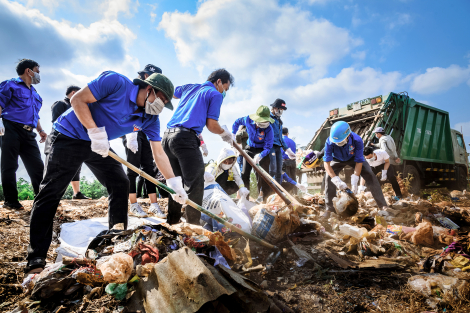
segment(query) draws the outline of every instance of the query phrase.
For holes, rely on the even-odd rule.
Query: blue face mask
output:
[[[226,93],[225,89],[222,93],[223,98],[225,98],[226,94]]]

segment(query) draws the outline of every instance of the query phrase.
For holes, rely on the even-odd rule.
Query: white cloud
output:
[[[132,17],[137,11],[139,5],[138,1],[134,2],[130,0],[106,0],[101,6],[104,10],[104,18],[107,20],[116,20],[120,13],[124,13],[126,17]],[[49,1],[55,1],[51,0]]]
[[[249,0],[210,0],[201,4],[196,14],[175,12],[171,13],[164,13],[159,28],[164,30],[167,37],[173,40],[179,60],[185,65],[192,65],[202,69],[223,66],[233,69],[251,70],[271,64],[289,63],[294,64],[302,64],[324,74],[328,65],[340,59],[346,55],[355,47],[363,42],[359,39],[353,38],[347,30],[336,26],[324,19],[313,18],[310,13],[289,5],[280,5],[274,0],[257,1]]]
[[[470,66],[465,68],[457,65],[450,65],[449,67],[445,68],[438,67],[428,68],[424,74],[417,75],[413,80],[411,86],[411,90],[423,94],[432,94],[446,91],[463,83],[466,82],[470,85]]]
[[[391,29],[409,24],[412,22],[411,15],[406,13],[402,13],[400,14],[396,14],[398,15],[392,17],[391,21],[389,22],[388,27]]]

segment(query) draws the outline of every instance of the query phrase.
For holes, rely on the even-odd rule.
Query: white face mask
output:
[[[278,109],[275,113],[275,114],[277,117],[281,117],[283,113],[284,110]]]
[[[378,158],[374,155],[368,160],[372,161],[376,161],[377,159]]]
[[[270,123],[271,122],[267,121],[265,122],[257,122],[256,125],[260,128],[264,129],[268,127],[269,127]]]
[[[36,84],[40,83],[40,74],[36,72],[33,71],[34,75],[32,76],[30,76],[32,80],[31,82],[32,84]]]
[[[165,104],[164,103],[160,98],[156,96],[155,91],[152,89],[155,96],[155,98],[154,102],[150,103],[147,99],[146,102],[145,109],[145,113],[152,115],[159,115],[163,109]],[[147,94],[147,98],[148,100],[148,96]]]
[[[227,164],[223,163],[222,162],[221,167],[223,170],[228,170],[232,167],[234,163],[230,164]]]
[[[349,137],[350,136],[346,137],[343,141],[336,143],[335,142],[336,145],[341,147],[347,144]]]

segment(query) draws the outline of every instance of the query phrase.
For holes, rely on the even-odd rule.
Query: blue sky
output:
[[[452,128],[463,129],[466,142],[470,143],[470,111],[467,104],[470,93],[470,43],[468,39],[470,2],[465,0],[445,2],[412,0],[368,1],[316,0],[282,1],[271,0],[145,1],[120,0],[94,1],[33,0],[15,1],[0,0],[0,81],[15,76],[15,61],[20,58],[32,58],[40,63],[42,80],[37,89],[45,101],[40,113],[42,125],[48,132],[51,128],[51,104],[63,98],[66,86],[72,84],[84,85],[105,70],[114,70],[133,78],[140,69],[149,62],[159,66],[175,85],[204,82],[213,69],[224,67],[235,76],[235,86],[229,91],[222,107],[220,123],[230,126],[236,118],[252,113],[260,105],[268,105],[278,98],[286,100],[288,109],[282,119],[299,145],[305,145],[327,116],[329,109],[344,106],[351,102],[389,92],[407,91],[413,99],[449,111]],[[203,135],[210,151],[206,161],[216,158],[223,145],[220,137],[204,130]],[[172,113],[165,109],[161,116],[161,126],[163,131]],[[125,155],[120,140],[113,140],[112,145],[120,155]],[[27,177],[22,164],[18,175]],[[82,174],[92,177],[86,168]]]

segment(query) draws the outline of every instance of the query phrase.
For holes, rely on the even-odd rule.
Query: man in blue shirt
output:
[[[286,153],[283,148],[282,150],[283,166],[285,173],[290,177],[295,179],[296,177],[296,163],[295,159],[291,159]],[[284,127],[282,130],[283,139],[286,144],[291,150],[292,151],[296,151],[296,143],[291,139],[287,136],[289,135],[288,128]]]
[[[108,192],[109,210],[108,214],[109,228],[121,223],[127,229],[127,220],[129,181],[120,163],[107,155],[110,149],[109,141],[131,132],[141,130],[149,137],[155,162],[166,180],[168,186],[177,193],[171,197],[184,204],[188,197],[183,188],[181,177],[175,177],[167,157],[161,146],[159,114],[165,106],[169,107],[174,88],[170,80],[162,74],[153,74],[145,80],[136,79],[132,82],[125,76],[108,70],[76,93],[71,100],[72,107],[60,116],[53,126],[50,152],[47,156],[45,172],[40,191],[33,204],[30,223],[30,244],[28,248],[28,261],[26,272],[41,271],[44,267],[48,249],[52,238],[53,220],[59,203],[69,183],[81,165],[85,163]]]
[[[45,142],[47,135],[42,128],[39,119],[39,112],[42,106],[42,99],[32,85],[40,83],[39,64],[31,59],[21,59],[17,65],[16,70],[19,77],[4,81],[0,85],[0,136],[3,136],[1,148],[1,175],[3,190],[5,198],[4,207],[11,209],[23,209],[22,205],[18,202],[18,195],[16,177],[16,172],[18,168],[18,157],[21,157],[30,178],[35,194],[39,193],[39,186],[41,182],[44,166],[36,139],[36,135],[33,131],[35,128],[41,138],[40,143]]]
[[[271,151],[273,144],[273,130],[271,125],[274,121],[270,116],[269,108],[266,106],[261,106],[257,109],[256,113],[237,119],[232,126],[232,132],[235,137],[240,125],[245,126],[248,134],[247,144],[244,151],[253,159],[255,163],[260,165],[265,171],[269,171],[269,152]],[[245,186],[250,186],[250,176],[252,167],[244,158],[242,169],[242,179]],[[258,191],[263,190],[263,200],[265,201],[269,195],[270,186],[256,173],[258,187]]]
[[[376,202],[378,207],[381,208],[387,205],[378,181],[369,165],[365,160],[363,153],[364,145],[361,137],[350,130],[349,124],[343,121],[339,121],[332,125],[329,138],[326,140],[323,159],[326,173],[325,178],[325,202],[327,210],[322,216],[323,220],[329,218],[331,212],[335,212],[332,200],[336,195],[336,189],[345,190],[348,188],[347,184],[340,179],[339,172],[346,166],[350,166],[354,168],[354,172],[351,176],[351,190],[356,194],[358,190],[359,176],[363,177]]]
[[[204,189],[204,164],[202,155],[199,149],[201,143],[198,136],[206,125],[210,132],[220,135],[225,142],[232,143],[232,134],[227,130],[222,128],[218,122],[221,106],[226,93],[234,82],[234,79],[229,72],[224,69],[218,69],[210,74],[206,82],[202,84],[189,84],[177,87],[174,95],[174,99],[181,99],[179,105],[167,126],[163,139],[162,144],[176,175],[181,175],[189,198],[197,204],[202,205]],[[169,198],[167,222],[171,224],[178,223],[181,216],[181,205]],[[186,221],[192,224],[199,225],[201,213],[188,205],[185,209]]]
[[[281,179],[283,159],[282,150],[283,148],[289,158],[295,160],[295,155],[294,150],[288,147],[283,138],[282,133],[283,123],[280,118],[285,110],[287,110],[287,108],[284,100],[280,99],[276,99],[271,105],[271,117],[274,121],[272,125],[274,138],[273,139],[273,146],[270,152],[270,161],[269,172],[271,176],[275,178],[278,183],[281,183]]]

